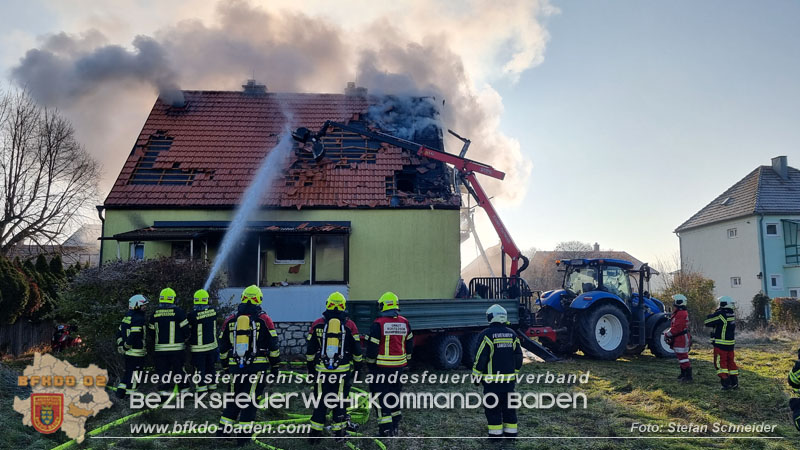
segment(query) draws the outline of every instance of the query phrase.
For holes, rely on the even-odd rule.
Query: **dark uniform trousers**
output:
[[[332,393],[337,395],[338,400],[336,405],[332,410],[332,421],[331,428],[334,433],[342,434],[347,424],[346,408],[343,402],[349,398],[349,394],[352,383],[352,379],[349,372],[318,372],[317,377],[317,382],[315,386],[315,395],[320,397],[320,403],[314,408],[311,418],[311,425],[312,431],[321,432],[324,426],[328,408],[325,403],[326,397]],[[318,378],[324,375],[324,379]]]
[[[125,370],[120,384],[118,387],[117,395],[120,397],[124,397],[124,395],[129,394],[136,391],[138,384],[134,382],[133,377],[134,371],[142,371],[145,363],[145,356],[137,356],[125,355]]]
[[[199,352],[192,352],[191,357],[192,365],[201,376],[201,380],[197,385],[197,392],[204,392],[217,389],[215,378],[216,374],[215,364],[219,358],[219,350],[217,349]]]
[[[402,368],[393,368],[374,366],[370,369],[375,376],[375,381],[371,383],[370,390],[377,395],[377,399],[380,406],[378,413],[379,432],[383,435],[394,428],[397,428],[402,417],[399,402],[399,396],[402,390],[402,385],[399,381],[393,382],[388,382],[395,377],[399,377],[402,372]],[[390,396],[388,400],[386,394],[395,394]],[[389,407],[387,403],[393,404],[393,407]]]
[[[257,408],[256,404],[262,400],[266,384],[263,379],[266,373],[269,369],[269,364],[265,363],[252,363],[242,368],[233,365],[228,372],[233,376],[238,376],[230,386],[231,391],[237,396],[243,393],[249,395],[247,407],[242,409],[234,402],[227,403],[220,419],[220,426],[228,425],[233,426],[237,424],[244,426],[252,425],[257,412]],[[238,436],[248,436],[252,434],[251,432],[244,432]],[[248,375],[242,379],[242,374]],[[227,434],[226,430],[220,430],[222,431]],[[251,379],[254,375],[255,379]]]
[[[490,436],[506,434],[509,435],[516,435],[517,431],[517,410],[509,407],[509,396],[514,392],[515,386],[515,382],[490,382],[484,381],[483,383],[486,406],[485,411]],[[490,406],[495,403],[490,394],[494,394],[497,398],[496,406]]]
[[[171,373],[173,378],[176,375],[184,375],[183,365],[184,361],[184,350],[174,350],[170,351],[155,351],[153,354],[154,363],[156,372],[159,376],[159,390],[163,393],[169,393],[173,391],[176,383],[171,378],[169,383],[161,381],[165,375]],[[185,380],[181,380],[178,386],[181,391],[188,390],[189,386]]]

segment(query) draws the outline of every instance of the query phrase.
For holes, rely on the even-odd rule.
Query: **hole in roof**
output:
[[[397,190],[405,192],[415,192],[416,180],[416,173],[411,173],[401,172],[396,175]]]

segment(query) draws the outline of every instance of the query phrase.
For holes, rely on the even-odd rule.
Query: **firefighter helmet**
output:
[[[346,299],[344,295],[337,291],[330,294],[326,302],[326,310],[335,310],[344,311],[346,307]]]
[[[686,296],[682,294],[676,294],[672,296],[672,298],[674,302],[674,306],[686,307],[687,306],[687,302],[688,300]]]
[[[141,309],[148,304],[147,298],[140,294],[132,296],[129,300],[129,309],[134,310]]]
[[[490,323],[507,323],[507,313],[506,309],[496,303],[487,309],[486,313],[487,317],[487,321]]]
[[[209,302],[209,294],[206,290],[202,289],[198,290],[194,293],[194,299],[193,301],[195,305],[207,305]]]
[[[383,312],[394,309],[399,309],[399,300],[396,294],[392,292],[386,292],[379,298],[378,302],[381,308],[381,312]]]
[[[735,300],[729,296],[722,296],[718,298],[719,306],[721,308],[734,308],[735,306]]]
[[[263,300],[263,292],[257,285],[251,285],[246,288],[243,291],[241,299],[242,303],[246,303],[248,302],[255,305],[260,305]]]
[[[174,303],[176,296],[176,294],[174,290],[168,287],[167,287],[160,292],[159,298],[159,302],[162,303]]]

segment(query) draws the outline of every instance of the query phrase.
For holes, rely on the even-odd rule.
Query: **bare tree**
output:
[[[565,241],[558,243],[555,247],[553,251],[566,254],[579,253],[583,255],[587,254],[593,250],[593,246],[591,244],[574,240],[570,241]]]
[[[55,110],[40,106],[23,90],[14,90],[0,94],[0,196],[3,207],[0,217],[0,254],[5,255],[17,244],[28,240],[40,245],[56,242],[74,225],[80,222],[97,200],[99,169],[97,162],[81,147],[75,138],[74,130],[69,122]]]

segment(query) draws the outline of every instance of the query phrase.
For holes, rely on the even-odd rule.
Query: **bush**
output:
[[[30,287],[25,274],[4,257],[0,257],[0,322],[4,324],[13,324],[25,313],[30,297]]]
[[[108,368],[120,367],[121,359],[116,351],[115,335],[120,322],[128,310],[128,299],[135,294],[142,294],[150,300],[150,311],[158,301],[158,295],[161,289],[169,286],[176,291],[177,296],[175,304],[186,310],[193,307],[193,293],[203,286],[210,268],[206,261],[177,262],[168,258],[140,261],[123,261],[107,263],[101,267],[82,270],[62,294],[62,298],[53,314],[58,320],[76,324],[85,346],[84,356],[87,362],[103,361]],[[222,283],[217,278],[209,290],[212,299],[216,299]]]
[[[766,312],[767,307],[768,305],[771,309],[773,306],[771,299],[765,294],[760,292],[754,296],[752,300],[753,310],[748,320],[748,324],[751,328],[760,327],[765,327],[768,323]]]
[[[775,298],[773,301],[774,305],[772,317],[772,321],[779,326],[795,329],[800,325],[800,300],[795,298],[785,297],[783,298]]]
[[[667,286],[665,290],[656,294],[656,297],[660,299],[667,305],[672,305],[672,295],[680,293],[685,295],[688,299],[687,308],[689,313],[690,325],[692,333],[697,334],[703,331],[704,327],[703,323],[707,315],[716,310],[716,300],[714,296],[714,282],[698,273],[690,272],[684,273],[677,273],[667,280]]]

